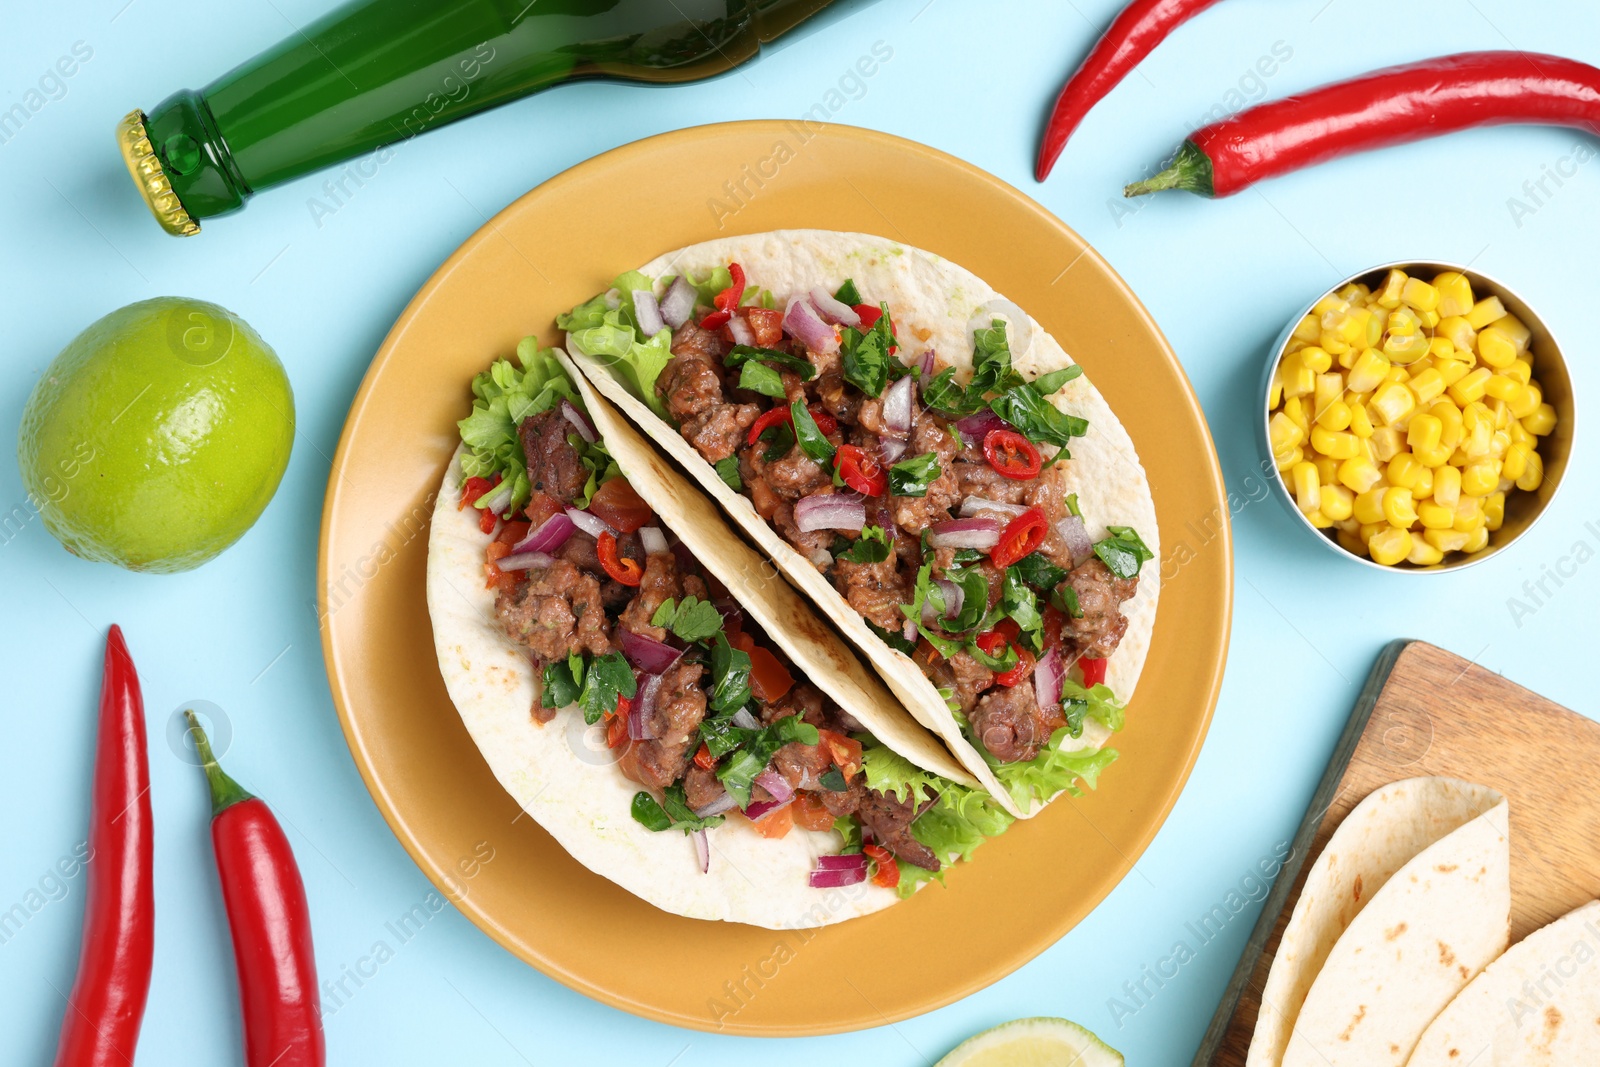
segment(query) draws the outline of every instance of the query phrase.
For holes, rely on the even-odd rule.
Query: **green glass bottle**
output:
[[[680,83],[719,75],[756,56],[764,45],[828,8],[839,15],[873,0],[353,0],[199,90],[179,90],[147,114],[136,109],[119,124],[118,140],[130,172],[160,224],[171,234],[197,234],[200,220],[236,211],[257,192],[550,86],[582,78],[605,78],[650,83]]]

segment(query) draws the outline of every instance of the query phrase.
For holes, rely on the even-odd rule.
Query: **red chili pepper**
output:
[[[467,478],[463,484],[461,498],[458,504],[458,511],[474,503],[497,484],[499,479],[497,474],[495,481],[475,476]]]
[[[863,303],[854,305],[853,309],[860,318],[862,332],[870,331],[882,315],[882,309],[878,306]]]
[[[706,743],[702,742],[693,759],[694,764],[703,770],[710,770],[714,768],[716,761],[712,756]]]
[[[1001,657],[1008,646],[1016,652],[1018,662],[1011,668],[995,675],[994,682],[1005,687],[1013,687],[1029,676],[1036,662],[1032,653],[1018,643],[1019,630],[1014,621],[1008,618],[991,630],[979,635],[974,642],[988,656]]]
[[[764,413],[752,424],[747,437],[747,443],[752,446],[756,444],[762,433],[773,426],[790,423],[792,418],[790,411],[786,406],[779,406],[770,409]]]
[[[729,272],[733,283],[714,297],[715,310],[703,318],[700,323],[701,329],[714,330],[726,325],[740,305],[746,285],[745,273],[739,263],[729,263]]]
[[[77,975],[69,996],[55,1061],[56,1067],[120,1067],[132,1064],[151,979],[153,956],[153,826],[143,704],[137,673],[119,626],[113,625],[108,634],[99,707],[88,841],[88,881],[83,932]]]
[[[1090,110],[1178,26],[1214,4],[1218,0],[1134,0],[1114,20],[1062,88],[1045,128],[1036,167],[1036,180],[1044,182],[1068,140]]]
[[[1006,687],[1013,687],[1029,677],[1035,666],[1036,660],[1032,652],[1012,641],[1011,646],[1015,651],[1018,658],[1017,664],[1012,668],[997,675],[994,680],[997,684]]]
[[[1091,687],[1104,682],[1106,675],[1107,661],[1103,658],[1080,657],[1078,663],[1085,685]]]
[[[223,896],[233,940],[241,998],[247,1067],[322,1067],[326,1059],[308,906],[303,883],[287,838],[269,807],[222,771],[192,710],[185,714],[208,781],[212,804],[212,838]]]
[[[1008,479],[1023,481],[1030,480],[1039,474],[1042,466],[1042,457],[1038,449],[1021,433],[1007,429],[993,429],[984,436],[983,452],[991,468]]]
[[[882,887],[893,888],[899,885],[899,871],[896,859],[887,849],[874,843],[863,845],[863,852],[875,862],[877,869],[872,878],[873,884]]]
[[[887,473],[877,459],[858,446],[852,445],[842,445],[835,452],[835,465],[841,480],[852,489],[868,496],[879,497],[887,491],[888,483]]]
[[[1492,51],[1454,55],[1393,67],[1252,108],[1193,133],[1165,171],[1125,189],[1128,196],[1169,189],[1184,189],[1210,198],[1231,195],[1259,181],[1351,152],[1412,141],[1475,126],[1510,123],[1538,123],[1570,126],[1593,132],[1600,129],[1600,70],[1572,59],[1512,51]]]
[[[990,551],[991,562],[997,567],[1004,568],[1011,566],[1038,548],[1048,535],[1049,523],[1042,509],[1038,507],[1031,507],[1010,521],[1002,532],[999,541]]]
[[[597,540],[597,554],[602,567],[610,577],[625,586],[636,587],[641,584],[643,571],[637,561],[619,557],[617,537],[609,531],[602,531]]]

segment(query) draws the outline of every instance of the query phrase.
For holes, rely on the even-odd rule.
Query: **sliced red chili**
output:
[[[479,509],[479,523],[480,531],[485,534],[493,534],[495,530],[497,521],[497,517],[490,509]]]
[[[994,565],[1001,568],[1009,567],[1034,551],[1043,543],[1048,533],[1049,523],[1042,509],[1038,507],[1031,507],[1011,521],[1004,529],[997,544],[990,551],[990,558]]]
[[[1106,677],[1107,661],[1103,658],[1080,657],[1078,664],[1086,686],[1092,686],[1103,683]]]
[[[722,311],[731,312],[739,307],[743,297],[746,286],[746,276],[741,264],[734,262],[729,264],[729,272],[732,283],[714,298],[715,307]]]
[[[602,567],[610,577],[625,586],[636,587],[640,585],[642,580],[642,569],[637,561],[619,557],[617,540],[615,535],[609,531],[603,531],[597,540],[597,554]]]
[[[838,425],[836,418],[818,404],[808,405],[808,411],[821,432],[825,435],[831,435],[837,431]]]
[[[892,888],[898,886],[900,874],[897,862],[892,853],[882,846],[875,844],[865,844],[862,851],[875,862],[877,869],[872,878],[873,884],[881,887]]]
[[[858,446],[852,445],[842,445],[835,451],[835,468],[845,484],[856,491],[872,497],[882,496],[887,490],[888,482],[887,473],[877,459]]]
[[[726,325],[731,319],[732,313],[728,311],[713,311],[700,320],[699,326],[703,329],[709,331],[715,331]]]
[[[606,717],[606,736],[608,748],[615,749],[622,747],[629,739],[629,730],[628,721],[631,710],[631,704],[628,698],[619,694],[617,709]]]
[[[995,676],[995,683],[1007,687],[1014,687],[1028,678],[1035,667],[1036,659],[1030,651],[1013,642],[1011,646],[1017,654],[1017,664],[1008,670]]]
[[[790,410],[784,406],[777,406],[764,413],[752,424],[747,437],[747,443],[753,446],[767,429],[780,424],[788,424],[791,420]]]
[[[994,657],[1001,656],[1008,643],[1005,636],[997,630],[992,630],[980,634],[974,641],[978,648],[988,655]]]
[[[707,744],[703,742],[697,751],[693,759],[695,765],[703,770],[710,770],[715,767],[715,761],[710,752]]]
[[[853,309],[861,319],[860,329],[864,332],[871,330],[882,315],[882,308],[872,305],[863,303],[854,305]]]
[[[1039,474],[1042,466],[1042,457],[1036,446],[1020,433],[1009,429],[998,428],[987,432],[983,442],[983,452],[990,466],[999,474],[1009,479],[1021,481],[1031,480]]]

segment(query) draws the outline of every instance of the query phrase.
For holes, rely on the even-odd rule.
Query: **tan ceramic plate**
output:
[[[1231,614],[1231,548],[1223,483],[1204,419],[1178,363],[1146,312],[1113,271],[1066,226],[1012,188],[957,159],[888,135],[844,127],[804,130],[792,123],[748,122],[689,129],[628,145],[569,170],[518,200],[467,241],[420,290],[385,341],[356,396],[330,476],[318,566],[324,648],[336,706],[358,768],[401,843],[458,908],[510,951],[559,981],[623,1010],[690,1028],[754,1035],[807,1035],[870,1027],[929,1011],[996,981],[1045,949],[1083,918],[1133,866],[1176,800],[1197,755],[1220,687]],[[788,227],[875,232],[938,253],[972,270],[1034,314],[1083,365],[1126,424],[1149,470],[1167,553],[1154,647],[1117,747],[1124,753],[1087,800],[1065,799],[985,847],[973,863],[888,912],[819,931],[783,933],[682,919],[658,911],[577,864],[501,790],[451,705],[439,676],[424,599],[425,522],[467,402],[469,378],[532,331],[554,340],[553,317],[662,251],[720,235]]]

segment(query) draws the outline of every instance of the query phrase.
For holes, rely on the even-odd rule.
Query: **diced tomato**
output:
[[[872,877],[873,884],[881,887],[890,888],[897,887],[899,882],[899,868],[893,854],[878,844],[865,844],[862,851],[874,861],[877,869]]]
[[[836,469],[842,481],[851,488],[868,496],[879,497],[887,491],[888,483],[887,473],[877,459],[858,446],[852,445],[842,445],[835,452],[835,463]]]
[[[752,446],[756,444],[762,433],[773,426],[791,423],[791,414],[787,406],[778,406],[770,409],[759,417],[751,426],[747,436],[747,443]]]
[[[597,540],[597,554],[602,567],[610,577],[625,586],[636,587],[641,584],[643,571],[637,561],[619,557],[616,536],[609,531],[603,531]]]
[[[1031,507],[1010,521],[1004,529],[997,544],[990,551],[990,558],[995,566],[1003,569],[1009,567],[1034,551],[1045,541],[1049,527],[1048,519],[1040,507]]]
[[[631,533],[651,523],[655,517],[651,508],[636,492],[626,478],[618,476],[607,480],[596,491],[587,510],[621,533]]]
[[[1008,687],[1015,686],[1028,677],[1036,662],[1034,655],[1019,643],[1020,629],[1013,619],[1007,618],[1001,620],[995,628],[980,635],[975,642],[982,651],[991,656],[1001,657],[1008,646],[1017,653],[1017,662],[1013,667],[996,675],[994,681],[998,684]]]
[[[882,309],[878,306],[862,303],[853,306],[853,309],[861,319],[860,329],[865,332],[870,330],[882,316]]]
[[[782,340],[783,333],[782,329],[783,311],[753,306],[742,309],[742,313],[750,327],[757,347],[772,348],[778,345]]]
[[[554,497],[539,491],[534,491],[524,512],[532,529],[537,529],[550,518],[565,511],[561,502]]]
[[[752,662],[750,680],[751,690],[757,699],[765,703],[773,703],[779,700],[793,688],[794,678],[772,651],[752,643],[751,649],[747,650]]]
[[[794,810],[794,822],[803,829],[811,831],[824,831],[832,829],[835,817],[830,813],[817,795],[809,792],[801,792],[792,806]]]
[[[1029,678],[1036,664],[1036,660],[1033,654],[1027,649],[1013,643],[1011,647],[1016,651],[1018,659],[1016,666],[995,676],[995,683],[1007,687],[1013,687]]]
[[[486,578],[486,588],[497,591],[514,587],[518,579],[518,573],[502,571],[497,564],[497,561],[511,554],[512,543],[497,539],[489,544],[486,550],[486,562],[484,567]]]
[[[513,547],[527,538],[531,528],[531,524],[525,521],[513,520],[505,523],[496,537],[496,541]]]
[[[1048,604],[1045,609],[1043,616],[1042,634],[1044,650],[1047,652],[1059,646],[1061,642],[1063,628],[1067,618],[1066,614],[1052,604]]]
[[[748,654],[755,648],[754,640],[749,634],[741,632],[729,632],[728,637],[731,647]]]
[[[480,477],[469,477],[463,484],[458,510],[474,503],[497,484],[499,480],[498,474],[495,479],[491,480]]]
[[[853,739],[844,734],[828,729],[819,729],[819,744],[826,747],[835,764],[844,775],[847,781],[855,775],[861,768],[863,760],[863,748],[860,742]]]
[[[1079,658],[1078,663],[1085,685],[1091,687],[1104,682],[1106,676],[1107,662],[1105,658],[1093,658],[1084,656]]]
[[[625,697],[619,695],[617,710],[606,715],[606,737],[608,748],[615,749],[622,747],[629,739],[629,726],[628,721],[632,703]]]
[[[1014,430],[998,428],[987,432],[983,442],[983,452],[991,468],[1008,479],[1023,481],[1029,480],[1039,475],[1042,465],[1042,457],[1037,447],[1024,436]]]
[[[498,520],[495,514],[487,508],[479,509],[479,517],[478,521],[481,532],[487,535],[493,534]]]
[[[794,825],[794,804],[789,804],[768,814],[758,821],[752,821],[751,825],[764,837],[771,839],[783,838]]]
[[[713,768],[716,762],[710,752],[707,744],[703,742],[697,751],[693,759],[696,766],[704,770],[709,770]]]

